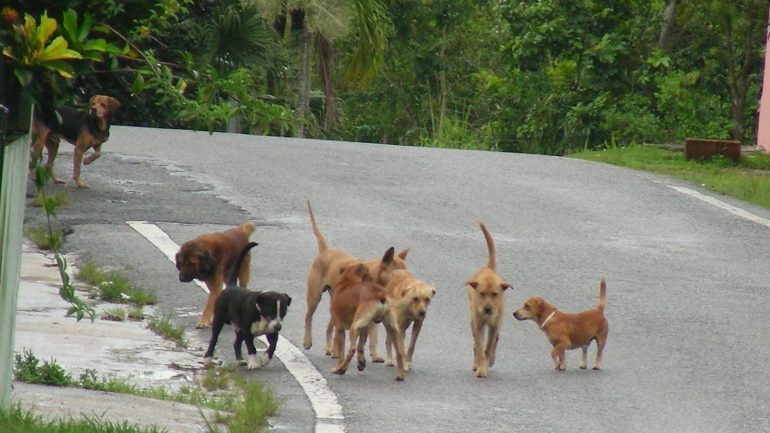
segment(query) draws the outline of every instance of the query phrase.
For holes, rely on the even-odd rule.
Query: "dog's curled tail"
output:
[[[255,231],[256,227],[252,222],[245,222],[239,226],[241,229],[246,235],[248,238]]]
[[[603,313],[606,305],[606,283],[604,279],[601,279],[600,286],[599,302],[598,302],[597,306],[597,310]]]
[[[307,206],[310,218],[312,229],[314,235],[317,239],[318,245],[318,249],[319,253],[320,253],[328,249],[328,247],[325,239],[318,228],[309,200],[307,202]]]
[[[259,244],[255,242],[250,242],[244,246],[235,262],[230,270],[228,275],[228,279],[226,283],[226,287],[233,287],[237,286],[237,281],[240,269],[244,259],[249,252],[253,248]]]
[[[489,269],[496,270],[496,252],[494,242],[490,234],[485,226],[482,222],[479,222],[479,225],[484,235],[487,244],[488,252],[488,261],[487,266]]]

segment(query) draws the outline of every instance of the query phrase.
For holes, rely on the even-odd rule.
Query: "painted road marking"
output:
[[[275,354],[297,381],[307,396],[315,413],[315,433],[345,433],[344,418],[337,396],[331,390],[326,380],[301,351],[288,340],[279,335],[279,343]],[[127,224],[160,250],[171,262],[175,264],[175,256],[179,246],[164,232],[155,224],[142,221],[128,221]],[[205,284],[197,280],[193,281],[208,294],[208,290]],[[264,336],[259,339],[267,344]]]
[[[765,226],[770,228],[770,220],[763,218],[752,213],[712,197],[703,194],[691,189],[677,186],[667,185],[668,187],[681,193],[700,200],[727,211],[737,216],[745,219]]]

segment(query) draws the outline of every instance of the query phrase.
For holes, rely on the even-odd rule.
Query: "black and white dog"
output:
[[[244,247],[229,274],[226,287],[216,299],[215,305],[211,339],[204,358],[204,367],[211,367],[212,359],[219,334],[225,324],[231,324],[234,328],[236,335],[234,346],[236,361],[242,361],[242,342],[246,343],[248,355],[247,368],[254,369],[267,365],[274,355],[283,319],[291,302],[291,298],[286,293],[251,291],[237,286],[236,282],[238,271],[245,256],[258,243],[250,242]],[[254,342],[254,337],[266,334],[269,346],[265,354],[258,362]]]

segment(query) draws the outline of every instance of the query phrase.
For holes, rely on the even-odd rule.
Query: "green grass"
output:
[[[50,251],[57,250],[61,247],[64,237],[64,233],[60,230],[55,229],[50,234],[47,228],[39,227],[29,227],[24,229],[25,236],[29,239],[39,248]]]
[[[100,300],[108,302],[125,303],[130,303],[136,306],[152,305],[157,303],[157,297],[152,293],[143,290],[133,286],[126,276],[114,271],[105,271],[100,267],[93,263],[87,263],[79,267],[77,278],[85,282],[94,286],[93,295]]]
[[[50,201],[56,208],[70,205],[70,198],[66,191],[50,194],[46,194],[46,199]],[[38,207],[43,207],[43,196],[39,194],[34,197],[33,202],[33,206]]]
[[[188,345],[185,336],[185,331],[184,329],[173,324],[168,317],[163,317],[161,318],[151,318],[148,323],[150,329],[157,334],[168,340],[176,342],[179,346],[185,347]]]
[[[137,306],[132,308],[127,311],[127,316],[129,320],[137,321],[141,321],[145,319],[145,315],[141,306]]]
[[[222,431],[217,424],[226,426],[230,433],[262,432],[267,425],[267,418],[277,413],[278,405],[271,391],[260,382],[247,380],[237,376],[237,369],[217,368],[207,369],[199,381],[199,386],[184,386],[174,393],[163,387],[141,388],[130,383],[128,379],[98,377],[95,370],[88,369],[76,380],[53,360],[42,363],[29,351],[25,351],[23,356],[17,354],[14,369],[14,378],[19,381],[51,385],[76,387],[107,392],[129,394],[147,398],[172,401],[213,409],[218,412],[207,424],[209,431],[215,433]],[[155,432],[151,429],[147,430],[137,429],[127,424],[108,424],[96,419],[85,419],[91,424],[65,420],[52,423],[45,423],[17,407],[10,412],[0,412],[0,432],[19,433],[73,433],[77,432],[116,433]]]
[[[770,155],[759,153],[744,153],[739,163],[735,163],[724,157],[717,157],[705,162],[685,160],[683,152],[660,147],[635,145],[631,146],[614,148],[602,151],[586,151],[570,155],[570,157],[600,162],[668,175],[700,184],[711,190],[746,201],[750,203],[770,209]]]
[[[120,422],[114,422],[103,420],[97,417],[86,417],[80,420],[68,419],[53,421],[47,421],[29,411],[24,410],[17,405],[7,410],[0,409],[0,432],[7,433],[161,433],[165,430],[154,427],[139,427],[131,424],[126,421]]]

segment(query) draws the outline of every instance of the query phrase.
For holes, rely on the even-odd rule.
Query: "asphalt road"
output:
[[[323,329],[328,318],[328,299],[323,300],[315,318],[314,347],[305,354],[327,379],[343,405],[347,433],[400,432],[770,432],[770,341],[768,285],[770,278],[770,229],[672,189],[679,185],[714,196],[689,183],[591,162],[544,156],[448,150],[121,127],[115,127],[101,159],[84,169],[83,178],[93,189],[78,191],[71,181],[65,186],[72,203],[59,211],[59,219],[73,230],[64,247],[90,261],[119,267],[140,286],[158,293],[162,308],[203,344],[209,335],[191,329],[206,297],[194,285],[179,283],[174,266],[124,222],[134,220],[154,221],[179,244],[196,235],[251,220],[259,225],[252,238],[260,243],[252,257],[252,288],[286,291],[294,298],[282,334],[300,348],[305,307],[305,276],[316,250],[304,202],[311,199],[320,228],[331,245],[364,258],[380,256],[388,246],[413,247],[407,260],[411,271],[438,288],[415,352],[414,369],[403,383],[394,382],[392,368],[370,364],[362,374],[352,369],[343,377],[329,374],[334,362],[323,355]],[[579,311],[596,305],[600,277],[607,280],[610,331],[601,371],[578,370],[579,351],[568,352],[567,372],[553,371],[546,339],[533,322],[518,322],[510,315],[528,296],[541,295],[564,311]],[[499,273],[514,285],[506,294],[507,310],[496,363],[487,379],[477,379],[471,371],[472,345],[464,283],[486,260],[486,246],[476,222],[485,221],[497,244]],[[306,399],[277,362],[259,372],[286,402],[276,428],[286,431],[313,431]],[[63,147],[57,170],[64,179],[70,177],[71,150]],[[770,220],[769,212],[720,196],[723,201]],[[224,359],[232,356],[229,341],[222,339],[217,354]],[[39,209],[28,208],[28,224],[41,220]]]

